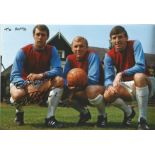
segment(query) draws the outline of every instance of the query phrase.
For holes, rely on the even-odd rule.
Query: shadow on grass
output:
[[[59,128],[57,128],[47,127],[45,124],[41,123],[31,123],[26,125],[29,125],[36,129],[41,130],[47,130],[51,129],[60,130],[88,130],[86,129],[90,130],[88,129],[94,129],[95,125],[95,123],[86,123],[83,125],[77,125],[77,123],[71,122],[59,122],[63,124],[63,127]]]
[[[108,123],[106,128],[112,130],[136,130],[137,128],[136,124],[132,124],[129,126],[123,125],[122,122],[110,122]]]
[[[101,128],[96,126],[96,123],[92,122],[88,122],[83,125],[77,125],[76,123],[70,122],[59,122],[63,124],[63,127],[61,128],[55,128],[47,127],[45,124],[41,123],[32,123],[28,125],[32,126],[34,129],[41,130],[51,130],[49,129],[56,130],[137,130],[137,124],[135,123],[136,124],[131,124],[130,127],[125,126],[120,123],[122,122],[109,122],[105,128]],[[153,130],[152,127],[151,130]]]

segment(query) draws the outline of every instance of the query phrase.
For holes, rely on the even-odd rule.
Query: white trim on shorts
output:
[[[133,101],[134,99],[135,101],[135,95],[136,97],[135,92],[134,85],[134,81],[133,80],[131,81],[122,82],[120,83],[122,87],[123,86],[128,92],[131,96]]]
[[[135,100],[136,93],[134,87],[134,81],[133,80],[131,81],[121,82],[120,84],[125,88],[126,88],[128,92],[132,97],[133,100]],[[155,97],[155,77],[148,77],[151,83],[151,89],[148,91],[150,91],[149,94],[149,98],[153,97],[154,95]]]

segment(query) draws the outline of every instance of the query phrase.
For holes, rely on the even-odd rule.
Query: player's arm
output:
[[[109,54],[105,54],[104,63],[104,83],[105,87],[107,87],[111,85],[113,85],[113,81],[115,77],[115,72],[112,59],[107,55]]]
[[[25,59],[25,55],[23,51],[22,50],[21,48],[17,53],[17,54],[14,60],[11,72],[10,78],[10,82],[12,83],[17,87],[21,88],[25,86],[26,85],[26,81],[22,78],[22,74],[23,66]]]
[[[42,80],[44,78],[44,74],[42,73],[38,74],[32,73],[30,73],[27,77],[28,80],[33,81],[38,80]]]
[[[67,75],[71,68],[70,66],[70,62],[69,61],[67,57],[66,62],[64,67],[63,76],[65,84],[66,87],[67,85],[67,81],[66,78],[67,80]]]
[[[123,72],[118,72],[120,73],[117,73],[113,82],[113,86],[119,86],[123,76]]]
[[[50,71],[46,71],[46,72],[42,74],[44,74],[44,78],[53,78],[57,76],[62,76],[62,74],[61,62],[57,49],[54,47],[53,47],[51,52],[52,52],[51,56],[50,65]]]
[[[98,55],[94,53],[90,53],[88,59],[88,84],[91,85],[98,84],[100,75],[100,60]]]
[[[133,75],[136,73],[144,73],[145,71],[146,66],[145,65],[145,57],[143,49],[141,43],[138,41],[134,41],[134,45],[133,46],[134,50],[135,64],[134,66],[124,71],[123,72],[124,75],[130,75],[128,76]]]
[[[106,103],[110,103],[114,101],[115,99],[116,101],[116,99],[119,95],[116,88],[111,85],[109,85],[105,90],[103,96]]]

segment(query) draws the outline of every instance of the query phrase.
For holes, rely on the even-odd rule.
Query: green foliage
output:
[[[97,118],[97,113],[98,115],[96,108],[90,107],[89,106],[90,113],[91,111],[92,119],[84,126],[76,126],[76,122],[78,121],[79,117],[79,113],[73,109],[71,108],[58,107],[57,111],[56,112],[56,119],[64,123],[64,128],[60,129],[55,129],[49,128],[44,125],[44,120],[46,116],[47,112],[47,107],[40,107],[36,105],[25,106],[24,108],[25,114],[25,125],[23,126],[18,126],[16,125],[14,120],[15,116],[15,109],[14,107],[7,104],[1,104],[0,111],[0,129],[3,130],[136,130],[137,128],[138,109],[135,107],[136,112],[136,116],[133,120],[131,126],[127,128],[122,126],[121,123],[123,119],[123,113],[119,110],[113,106],[107,107],[106,112],[107,112],[108,120],[108,124],[106,128],[104,129],[99,128],[95,126]],[[148,122],[150,126],[151,129],[155,129],[155,107],[153,106],[149,106],[148,109]]]

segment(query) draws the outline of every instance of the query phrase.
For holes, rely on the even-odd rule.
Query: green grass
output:
[[[123,113],[118,109],[112,106],[106,108],[106,110],[108,118],[108,124],[106,128],[102,129],[95,126],[97,118],[97,113],[98,115],[96,108],[92,107],[89,107],[90,113],[91,111],[92,119],[84,126],[76,126],[76,122],[78,121],[79,117],[79,113],[73,109],[71,108],[58,107],[56,113],[56,119],[64,123],[64,128],[60,129],[59,130],[136,130],[137,128],[138,109],[135,106],[136,115],[132,122],[131,126],[127,128],[128,127],[123,127],[121,124],[123,117]],[[44,120],[46,116],[47,112],[47,107],[40,107],[36,105],[25,106],[24,108],[25,114],[25,125],[23,126],[17,126],[14,121],[15,115],[15,108],[12,106],[2,103],[0,109],[0,129],[3,130],[57,130],[59,129],[53,129],[45,126],[44,124]],[[155,128],[155,106],[149,106],[148,109],[148,122],[150,126],[150,128],[154,130]]]

